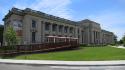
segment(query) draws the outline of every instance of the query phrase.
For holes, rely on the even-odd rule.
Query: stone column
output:
[[[70,27],[67,26],[67,35],[69,35],[70,31]]]
[[[88,28],[86,33],[87,33],[86,37],[87,37],[86,41],[88,42],[86,42],[89,46],[90,35],[89,28]]]
[[[95,38],[96,40],[95,34],[95,30],[94,33],[94,45],[95,43]]]
[[[98,45],[100,43],[100,39],[99,32],[98,33]]]
[[[42,38],[41,36],[41,41],[42,43],[45,42],[45,22],[43,20],[41,23],[41,30],[42,28],[41,32],[42,30],[41,34]]]
[[[56,24],[56,33],[58,36],[59,32],[59,26],[60,25]]]
[[[59,34],[59,25],[57,23],[56,29],[56,33]]]
[[[32,43],[31,40],[31,22],[32,24],[31,19],[28,18],[31,16],[26,15],[25,17],[24,15],[23,26],[23,42],[25,43],[26,42],[28,44]]]
[[[95,30],[95,44],[97,44],[97,32]]]
[[[97,33],[97,45],[98,43],[98,31]]]
[[[41,26],[41,21],[39,19],[36,24],[37,28],[35,29],[37,29],[36,36],[36,41],[37,43],[41,43],[41,35],[42,31]]]
[[[91,43],[94,43],[94,31],[92,31],[91,37],[92,35],[92,39]]]
[[[98,32],[98,36],[99,40],[98,44],[100,44],[100,32]]]

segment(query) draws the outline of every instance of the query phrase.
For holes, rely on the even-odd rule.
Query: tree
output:
[[[14,31],[13,27],[9,26],[8,27],[4,35],[5,37],[5,41],[6,41],[8,46],[15,46],[18,42],[15,30]]]
[[[4,26],[2,25],[0,25],[0,42],[2,45],[3,41],[3,34]]]
[[[122,39],[123,43],[124,47],[125,45],[125,34]]]
[[[115,36],[114,34],[114,43],[117,44],[118,43],[117,38],[116,34]]]
[[[122,39],[117,43],[122,44],[123,44],[123,40]]]

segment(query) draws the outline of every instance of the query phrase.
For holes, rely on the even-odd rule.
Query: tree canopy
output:
[[[17,38],[15,30],[14,31],[13,27],[9,26],[6,31],[4,35],[5,35],[5,39],[7,43],[8,46],[16,45],[18,41]]]
[[[3,36],[4,26],[2,25],[0,25],[0,41],[2,44],[3,40]]]
[[[125,47],[125,34],[122,39],[122,40]]]

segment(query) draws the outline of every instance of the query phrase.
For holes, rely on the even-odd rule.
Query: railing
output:
[[[65,42],[51,43],[35,44],[25,45],[18,45],[10,47],[6,46],[0,47],[1,51],[0,50],[0,55],[5,56],[14,55],[19,54],[30,53],[39,52],[50,51],[62,49],[66,49],[70,48],[68,49],[73,48],[78,48],[79,46],[79,44],[75,41],[71,41],[69,42]]]

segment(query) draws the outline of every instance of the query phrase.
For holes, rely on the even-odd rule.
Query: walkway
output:
[[[62,66],[60,65],[67,66],[113,66],[116,65],[114,66],[119,65],[125,65],[125,60],[111,61],[58,61],[44,60],[19,60],[5,59],[0,59],[0,63],[13,64],[22,64],[35,65],[58,65]]]
[[[0,70],[125,70],[125,60],[113,61],[59,61],[43,60],[20,60],[4,59],[0,59]]]
[[[38,66],[34,65],[22,65],[8,64],[0,64],[0,70],[125,70],[125,66],[56,66],[48,65],[50,66],[46,65],[36,65]]]
[[[120,48],[125,49],[125,47],[123,46],[113,46],[111,47]]]

